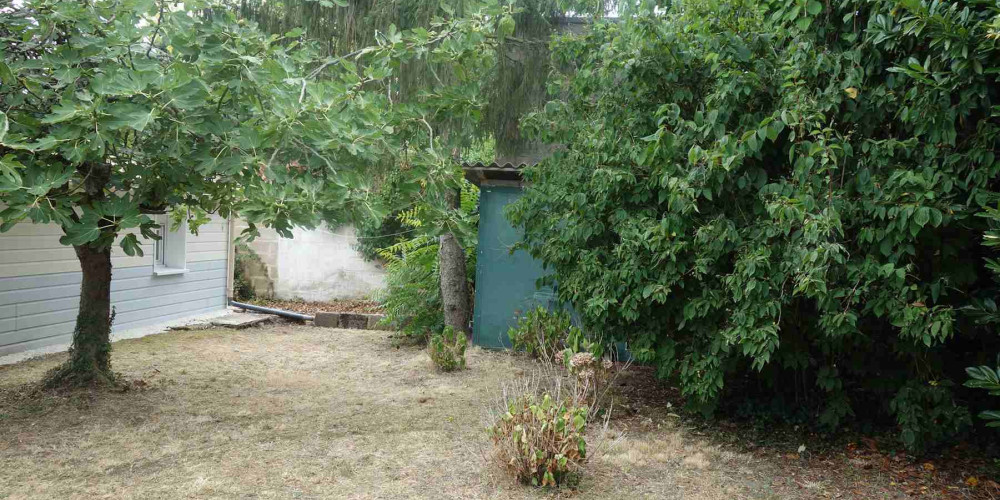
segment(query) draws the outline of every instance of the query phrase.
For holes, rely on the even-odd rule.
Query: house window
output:
[[[163,275],[180,274],[186,272],[186,243],[187,227],[186,220],[174,229],[167,214],[158,214],[154,216],[154,221],[160,226],[156,231],[160,239],[154,240],[153,267],[154,275]]]
[[[165,227],[167,224],[166,215],[155,215],[153,218],[156,223],[160,226],[154,231],[159,238],[160,239],[154,240],[154,266],[160,267],[164,267],[164,249],[165,241],[164,237],[166,232]]]

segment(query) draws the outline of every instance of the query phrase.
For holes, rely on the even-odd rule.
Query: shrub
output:
[[[578,471],[587,457],[587,444],[584,436],[587,424],[588,409],[583,406],[555,402],[548,394],[544,394],[539,402],[537,397],[523,395],[509,402],[507,410],[488,430],[495,447],[496,460],[520,482],[537,486],[550,486],[557,487],[564,484],[571,475]]]
[[[539,305],[537,308],[518,318],[517,326],[509,329],[508,334],[514,350],[522,350],[534,357],[549,361],[553,361],[556,357],[567,345],[567,339],[571,337],[581,337],[582,333],[578,328],[572,325],[569,313],[565,311],[559,311],[553,312]]]
[[[596,408],[612,377],[613,362],[609,359],[600,359],[590,352],[578,352],[568,357],[566,363],[567,370],[574,379],[578,400],[586,400],[592,408]],[[568,348],[565,354],[569,355]]]
[[[895,414],[900,430],[900,439],[907,449],[917,453],[940,446],[965,432],[972,425],[967,407],[956,405],[950,390],[951,383],[946,381],[922,384],[912,380],[902,387],[890,403],[890,410]]]
[[[382,249],[387,248],[401,241],[405,240],[404,236],[408,235],[412,229],[405,226],[399,218],[399,213],[395,212],[382,219],[365,219],[356,223],[357,242],[352,247],[367,260],[372,261],[384,260],[378,252]]]
[[[235,275],[233,281],[233,299],[243,302],[252,301],[256,298],[256,293],[250,281],[244,276],[240,276],[239,273],[234,273]]]
[[[995,297],[1000,293],[979,246],[989,222],[978,214],[995,205],[1000,163],[995,153],[1000,130],[995,114],[1000,61],[995,4],[884,0],[806,1],[709,0],[702,2],[672,2],[665,9],[637,9],[617,22],[597,22],[581,35],[558,37],[553,42],[552,101],[521,122],[527,137],[566,147],[524,171],[528,188],[506,213],[524,232],[524,246],[547,267],[561,301],[573,304],[585,329],[595,324],[613,341],[626,341],[636,361],[656,366],[659,376],[673,379],[687,401],[704,409],[757,394],[780,414],[807,408],[810,414],[823,411],[826,428],[850,423],[852,414],[874,423],[923,407],[940,407],[943,419],[905,419],[913,446],[928,427],[944,426],[936,435],[951,436],[964,418],[945,401],[968,401],[957,387],[901,391],[907,382],[954,374],[985,352],[1000,352],[1000,337],[987,325],[968,320],[978,303],[996,317]],[[898,393],[896,411],[884,404]],[[943,408],[924,397],[941,398]]]
[[[463,333],[457,332],[451,327],[447,325],[441,333],[436,334],[431,337],[428,349],[431,360],[438,369],[445,372],[448,372],[465,369],[466,365],[465,353],[467,345],[467,341],[466,337]]]

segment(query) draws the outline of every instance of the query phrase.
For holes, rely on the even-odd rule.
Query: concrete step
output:
[[[278,317],[273,315],[266,314],[246,313],[234,313],[212,320],[210,325],[216,327],[239,329],[243,329],[275,322]]]

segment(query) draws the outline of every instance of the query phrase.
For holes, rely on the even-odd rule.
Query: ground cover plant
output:
[[[988,2],[743,0],[735,2],[680,2],[624,8],[620,22],[597,23],[586,34],[561,36],[553,44],[552,101],[522,124],[539,140],[566,147],[526,173],[529,189],[508,213],[525,231],[526,247],[547,265],[561,300],[572,304],[586,326],[626,342],[636,360],[656,366],[662,377],[676,382],[691,405],[706,412],[721,408],[730,414],[765,415],[830,430],[853,424],[898,426],[901,442],[914,453],[952,442],[974,429],[970,417],[991,404],[962,386],[966,367],[991,362],[1000,348],[995,326],[983,318],[994,314],[998,286],[987,266],[997,267],[982,241],[991,223],[984,215],[997,206],[1000,165],[996,160],[998,91],[997,6]],[[993,430],[976,430],[978,437],[991,440]]]

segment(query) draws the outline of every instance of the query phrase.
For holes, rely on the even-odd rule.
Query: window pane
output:
[[[154,263],[161,266],[164,262],[164,251],[166,240],[167,231],[166,226],[168,222],[165,215],[158,214],[154,216],[155,222],[161,226],[154,231],[161,238],[154,241]]]

